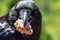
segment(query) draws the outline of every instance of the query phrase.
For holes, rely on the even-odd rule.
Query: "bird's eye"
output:
[[[18,19],[17,18],[17,13],[15,13],[11,15],[11,19],[14,20]]]

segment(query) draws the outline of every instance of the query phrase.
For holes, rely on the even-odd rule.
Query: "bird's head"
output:
[[[40,15],[38,7],[36,6],[36,4],[34,3],[34,1],[21,1],[17,3],[10,11],[9,13],[9,17],[8,18],[9,21],[8,21],[9,25],[11,25],[11,26],[16,26],[13,24],[16,23],[17,20],[22,20],[24,26],[26,29],[29,29],[29,31],[31,31],[31,28],[29,28],[29,26],[32,27],[32,30],[33,30],[32,34],[31,35],[33,35],[34,32],[33,26],[32,25],[33,25],[33,23],[35,24],[35,22],[39,19],[36,19],[37,18],[37,15]],[[25,26],[28,26],[28,27],[25,27]],[[23,35],[25,35],[24,33]],[[38,12],[38,13],[37,12]],[[39,13],[39,14],[38,13]],[[29,24],[29,25],[28,25]],[[28,32],[28,31],[27,32]]]

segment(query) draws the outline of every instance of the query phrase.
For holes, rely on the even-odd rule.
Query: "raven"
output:
[[[42,24],[41,25],[42,19],[42,17],[41,12],[40,12],[38,7],[37,6],[34,2],[35,1],[30,0],[32,1],[26,0],[22,1],[19,1],[7,14],[1,17],[0,18],[0,40],[39,40],[40,35],[41,31],[41,26]],[[17,24],[25,26],[21,28],[19,27],[21,26],[17,27],[19,25]],[[20,22],[20,20],[22,24],[18,24],[21,23]],[[18,20],[18,23],[17,22]],[[17,25],[17,26],[16,27],[16,25]],[[25,33],[25,31],[26,31],[26,32]]]

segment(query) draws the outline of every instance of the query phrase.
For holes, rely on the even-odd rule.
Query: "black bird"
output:
[[[25,1],[20,1],[8,12],[9,13],[5,15],[1,17],[0,18],[0,40],[39,40],[40,35],[41,31],[41,24],[42,26],[41,22],[42,18],[41,12],[40,12],[38,7],[37,6],[34,2],[35,1],[29,0],[31,1],[27,0],[23,0]],[[26,25],[28,21],[32,27],[33,31],[33,34],[31,35],[24,35],[18,32],[14,26],[14,24],[17,19],[19,19],[23,20],[25,26]]]

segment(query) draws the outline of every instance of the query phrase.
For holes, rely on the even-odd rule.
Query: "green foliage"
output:
[[[0,16],[4,15],[9,12],[9,11],[16,3],[17,2],[19,1],[17,0],[0,0]]]
[[[60,40],[60,0],[34,0],[37,5],[39,8],[42,14],[42,29],[41,34],[40,37],[41,35],[40,40]],[[16,3],[17,2],[19,1],[17,0],[0,0],[0,16],[5,15]]]

